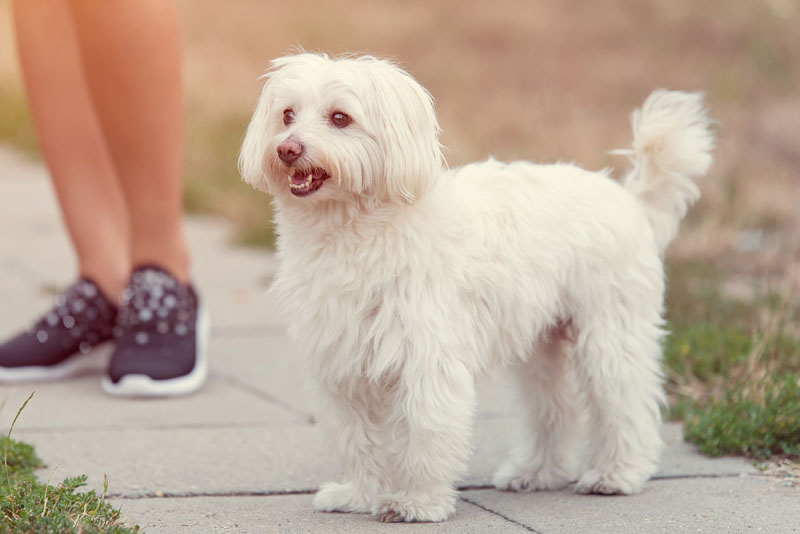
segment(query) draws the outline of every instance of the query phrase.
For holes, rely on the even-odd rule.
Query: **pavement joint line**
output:
[[[121,494],[108,494],[106,498],[113,499],[131,499],[129,500],[152,498],[192,498],[215,497],[279,496],[308,495],[316,493],[317,488],[304,488],[295,490],[261,490],[239,491],[173,492],[157,492],[153,491],[145,493]],[[763,478],[769,478],[759,474],[722,474],[718,475],[682,475],[655,477],[650,481],[699,478],[697,479],[716,478],[736,478],[753,476]],[[496,490],[495,486],[488,484],[483,485],[460,485],[456,487],[457,491],[462,492],[486,490]],[[459,499],[501,516],[510,521],[519,524],[515,521],[507,518],[498,513],[488,509],[460,494]],[[534,533],[539,531],[521,524]]]
[[[501,513],[491,509],[461,495],[458,498],[462,501],[474,506],[491,514],[501,518],[530,532],[538,534],[543,534],[542,532],[509,517]]]
[[[668,480],[701,479],[735,478],[750,477],[768,478],[768,475],[760,473],[697,473],[699,474],[667,475],[657,475],[650,478],[647,482],[654,482]],[[472,485],[459,485],[455,487],[459,491],[492,490],[497,489],[493,484],[474,484]],[[573,480],[567,485],[575,484],[578,480]]]
[[[313,414],[305,412],[297,408],[246,382],[233,375],[224,372],[214,371],[215,375],[228,383],[260,399],[283,408],[304,419],[309,422],[313,419]]]
[[[278,423],[262,422],[222,423],[191,423],[155,425],[151,424],[133,425],[77,426],[73,425],[62,427],[55,426],[47,427],[29,427],[15,428],[15,433],[37,434],[44,433],[64,433],[87,432],[120,431],[130,430],[141,431],[154,431],[169,430],[224,429],[228,428],[251,429],[281,427],[294,427],[309,426],[308,421],[298,421],[296,422],[282,422]]]
[[[761,473],[697,473],[699,474],[675,475],[660,475],[652,477],[650,481],[674,480],[691,479],[703,479],[726,478],[757,477],[764,477],[767,476]]]
[[[280,336],[285,335],[285,328],[275,325],[234,325],[214,326],[211,330],[211,338],[255,337],[263,337]]]
[[[110,493],[106,495],[106,499],[132,500],[149,499],[180,499],[203,498],[217,498],[258,497],[292,496],[301,495],[312,495],[316,493],[318,489],[301,489],[299,490],[285,490],[243,491],[177,492],[153,492],[133,494],[114,494]]]
[[[136,493],[126,494],[122,493],[116,494],[108,493],[106,498],[113,499],[124,499],[131,500],[151,498],[192,498],[215,497],[237,497],[260,496],[280,496],[303,495],[310,495],[315,494],[318,490],[317,488],[307,489],[287,490],[262,490],[240,491],[221,491],[217,492],[213,491],[203,492],[158,492]],[[494,487],[489,485],[482,486],[476,485],[472,486],[457,487],[457,491],[466,491],[486,489],[494,489]]]

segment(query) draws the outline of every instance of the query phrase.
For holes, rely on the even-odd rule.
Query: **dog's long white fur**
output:
[[[577,478],[577,492],[637,493],[657,468],[660,446],[662,304],[664,287],[662,253],[699,190],[690,177],[707,172],[713,140],[700,95],[657,90],[634,115],[633,168],[621,186],[604,172],[590,172],[573,165],[488,161],[448,170],[443,165],[432,98],[409,74],[387,61],[368,57],[333,58],[305,53],[274,61],[241,149],[240,166],[245,181],[273,195],[280,265],[273,287],[287,321],[287,332],[311,363],[311,373],[321,394],[320,419],[344,462],[344,482],[324,484],[314,499],[315,509],[374,513],[388,521],[441,521],[454,513],[454,482],[463,473],[470,451],[476,377],[497,366],[509,366],[518,386],[522,419],[508,460],[499,467],[493,482],[500,489],[527,490],[560,488]],[[294,197],[286,179],[293,169],[324,168],[331,176],[318,191],[305,198]],[[303,155],[289,167],[276,156],[276,146],[290,138],[303,147]],[[329,117],[334,110],[346,113],[354,120],[347,128],[334,128]],[[295,121],[285,126],[283,111],[293,110]],[[579,471],[578,449],[586,454],[586,466]]]

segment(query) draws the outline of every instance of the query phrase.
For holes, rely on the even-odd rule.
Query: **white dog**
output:
[[[443,159],[432,98],[409,74],[387,61],[369,57],[337,57],[304,53],[274,60],[245,137],[239,163],[245,181],[274,197],[280,265],[273,288],[288,322],[288,334],[309,358],[323,399],[320,416],[344,461],[344,482],[324,484],[313,499],[316,510],[374,513],[383,521],[442,521],[455,511],[454,481],[462,474],[470,452],[476,377],[495,366],[513,366],[524,418],[509,459],[498,469],[493,482],[498,488],[520,491],[561,488],[577,478],[578,493],[627,494],[638,492],[657,467],[660,449],[662,303],[664,288],[663,253],[688,207],[700,194],[689,177],[707,172],[713,140],[700,95],[657,90],[633,116],[633,169],[620,185],[605,172],[590,172],[568,164],[503,163],[493,160],[448,170]],[[587,466],[577,472],[581,434]]]

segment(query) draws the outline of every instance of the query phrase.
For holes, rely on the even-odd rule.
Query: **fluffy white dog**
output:
[[[493,160],[447,170],[441,151],[432,97],[408,73],[387,61],[370,57],[341,57],[303,53],[274,60],[243,143],[239,164],[245,181],[274,197],[280,265],[273,288],[288,322],[288,334],[309,359],[323,399],[320,416],[344,461],[344,482],[324,484],[313,499],[316,510],[374,513],[383,521],[442,521],[455,511],[454,481],[462,474],[470,452],[476,377],[496,366],[512,366],[524,415],[513,450],[493,479],[497,488],[523,491],[560,488],[577,479],[579,493],[626,494],[638,492],[657,467],[660,449],[662,303],[664,290],[663,253],[688,207],[700,194],[689,177],[707,172],[713,140],[700,94],[656,91],[633,116],[633,168],[621,185],[605,172],[590,172],[569,164],[503,163]],[[578,449],[586,454],[586,467],[578,473]]]

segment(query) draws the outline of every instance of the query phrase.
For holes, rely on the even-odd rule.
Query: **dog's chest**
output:
[[[387,337],[396,336],[401,325],[399,291],[407,264],[390,258],[388,252],[381,254],[373,247],[344,247],[342,243],[329,243],[325,246],[300,250],[285,247],[281,252],[280,267],[272,288],[287,319],[287,329],[294,342],[311,358],[328,360],[345,358],[348,366],[358,367],[360,373],[365,372],[364,365],[376,348],[384,344]]]

